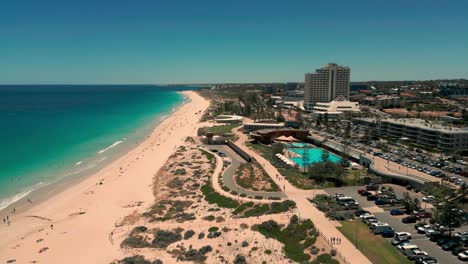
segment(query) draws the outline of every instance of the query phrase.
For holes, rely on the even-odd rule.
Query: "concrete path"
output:
[[[371,264],[371,262],[335,227],[339,225],[338,222],[328,220],[323,212],[319,211],[314,205],[307,200],[307,198],[311,198],[322,191],[301,190],[290,184],[287,180],[280,176],[278,177],[280,174],[272,164],[254,151],[245,146],[245,142],[248,140],[247,135],[244,134],[238,129],[233,130],[239,139],[236,143],[240,148],[253,157],[263,166],[265,170],[270,176],[284,191],[288,199],[292,200],[296,202],[298,215],[302,218],[310,218],[317,228],[327,241],[332,237],[341,238],[342,243],[338,245],[334,245],[335,247],[346,263],[367,264]]]

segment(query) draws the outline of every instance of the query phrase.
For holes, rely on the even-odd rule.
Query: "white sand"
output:
[[[138,202],[142,202],[141,206],[147,207],[153,202],[154,198],[151,188],[153,176],[177,147],[182,143],[186,136],[195,135],[201,113],[209,106],[209,102],[193,92],[184,92],[191,100],[159,125],[144,142],[121,158],[115,161],[97,173],[91,176],[27,210],[11,217],[11,226],[0,224],[0,262],[4,264],[7,260],[15,259],[17,263],[31,263],[36,260],[40,263],[107,263],[122,256],[118,243],[113,243],[110,234],[115,228],[115,224],[135,210],[134,205]],[[49,248],[40,254],[39,251],[44,248]]]

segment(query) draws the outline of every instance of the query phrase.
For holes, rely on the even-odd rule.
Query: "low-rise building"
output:
[[[424,147],[435,148],[445,151],[451,151],[459,149],[468,149],[468,128],[461,128],[434,123],[421,119],[410,118],[398,119],[383,119],[379,120],[366,118],[363,118],[358,121],[376,127],[378,134],[389,138],[405,140],[414,144],[424,146]]]
[[[362,103],[368,105],[374,106],[379,108],[381,107],[400,106],[401,104],[401,98],[397,96],[383,95],[377,95],[379,96],[371,97],[367,97],[362,100]]]
[[[284,123],[259,123],[255,122],[253,123],[245,123],[243,126],[244,131],[250,133],[250,132],[262,129],[278,129],[286,127]]]
[[[315,116],[327,114],[329,118],[337,117],[345,114],[345,112],[351,113],[351,114],[360,112],[359,104],[356,102],[352,102],[345,100],[335,100],[328,103],[316,103],[312,110],[313,115]]]
[[[309,134],[308,130],[295,129],[289,128],[282,128],[280,129],[262,129],[251,133],[252,138],[256,140],[265,144],[269,144],[273,142],[275,138],[286,137],[291,137],[292,139],[296,139],[304,142]]]

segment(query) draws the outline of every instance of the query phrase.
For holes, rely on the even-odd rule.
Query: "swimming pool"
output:
[[[314,163],[321,162],[322,160],[322,154],[327,151],[318,148],[292,148],[288,149],[288,150],[300,156],[298,157],[290,157],[291,160],[295,163],[302,168],[312,165]],[[329,152],[328,151],[329,156],[329,160],[334,163],[338,163],[342,160],[341,158]],[[304,163],[303,156],[306,151],[307,160],[305,164]]]

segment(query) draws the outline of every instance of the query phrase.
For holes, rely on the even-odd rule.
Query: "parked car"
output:
[[[442,245],[442,249],[445,251],[450,251],[454,248],[459,246],[460,245],[456,242],[452,240]]]
[[[429,195],[430,196],[426,196],[422,198],[423,201],[429,203],[435,200],[435,196]]]
[[[429,236],[430,241],[435,242],[436,242],[444,236],[444,234],[439,231],[434,231],[436,232],[432,232]]]
[[[392,245],[396,246],[396,247],[404,245],[409,245],[411,244],[409,240],[398,240],[394,239],[393,241],[392,239]]]
[[[418,213],[418,217],[421,218],[432,218],[432,213],[426,211],[422,211]]]
[[[441,246],[446,243],[450,241],[451,239],[451,238],[447,236],[444,236],[440,238],[437,241],[437,245],[440,246]]]
[[[462,253],[462,252],[466,250],[462,247],[460,246],[453,248],[451,251],[453,255],[458,256],[458,254]]]
[[[458,238],[459,237],[468,236],[468,232],[466,231],[459,231],[461,232],[456,232],[454,235],[454,237]]]
[[[371,192],[364,190],[361,194],[361,196],[368,196],[372,194]]]
[[[371,195],[367,196],[367,198],[368,201],[373,201],[378,200],[378,197],[374,195]]]
[[[381,232],[381,236],[385,238],[389,238],[394,237],[395,232],[394,231],[393,229],[389,230],[386,230]]]
[[[375,199],[375,204],[378,205],[384,205],[388,203],[386,201],[381,199],[377,199],[376,201]]]
[[[427,224],[422,226],[421,226],[417,228],[417,232],[420,234],[424,234],[427,229],[431,228],[431,226]]]
[[[411,233],[407,232],[395,232],[394,238],[401,241],[406,240],[408,240],[412,238],[412,237]]]
[[[369,191],[374,191],[378,190],[379,186],[378,188],[378,185],[372,184],[368,184],[370,185],[366,185],[366,190]]]
[[[468,259],[468,251],[464,251],[458,254],[458,259],[462,260],[463,261],[467,261]]]
[[[437,263],[437,261],[434,257],[427,255],[423,256],[420,256],[416,257],[415,262],[417,264],[427,264],[431,263],[429,264]]]
[[[412,216],[409,216],[402,218],[402,222],[405,223],[417,223],[415,222],[419,219],[415,216],[411,215]]]
[[[370,214],[370,212],[365,210],[356,210],[355,215],[356,217],[360,217],[361,215]]]
[[[404,215],[404,212],[399,209],[392,209],[391,211],[390,209],[390,214],[394,216],[399,215]]]
[[[426,222],[419,222],[421,223],[416,223],[414,226],[414,227],[417,231],[418,228],[427,224]]]
[[[408,252],[407,252],[406,256],[407,256],[409,260],[413,260],[420,256],[424,256],[423,255],[427,256],[428,254],[428,253],[419,249],[414,249],[412,250]]]
[[[361,193],[367,190],[364,189],[358,189],[357,192],[359,194],[363,194]]]

